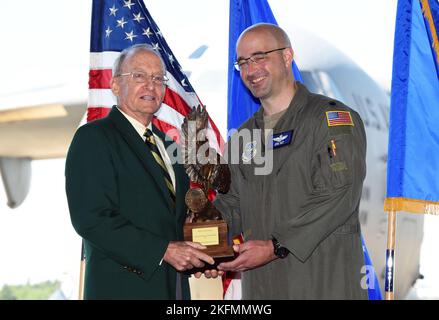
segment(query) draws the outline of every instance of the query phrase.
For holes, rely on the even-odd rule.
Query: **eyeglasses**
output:
[[[136,71],[132,72],[115,75],[114,77],[129,76],[131,76],[133,80],[137,83],[144,83],[148,81],[146,80],[151,80],[153,84],[158,85],[166,85],[167,81],[169,80],[166,76],[162,75],[151,75],[144,72]]]
[[[248,58],[242,58],[234,63],[234,66],[237,71],[240,71],[245,69],[248,68],[249,61],[253,62],[255,64],[259,64],[264,62],[267,57],[269,53],[286,49],[287,47],[282,47],[284,48],[280,48],[267,51],[263,52],[258,52],[254,54]]]

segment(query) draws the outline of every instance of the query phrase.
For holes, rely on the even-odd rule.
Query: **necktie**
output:
[[[155,140],[153,134],[150,129],[147,128],[144,134],[146,138],[145,142],[149,148],[156,162],[158,163],[164,177],[165,183],[170,195],[172,202],[172,203],[175,208],[175,204],[176,198],[175,191],[171,178],[158,148]]]

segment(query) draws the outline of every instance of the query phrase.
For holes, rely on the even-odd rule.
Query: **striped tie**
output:
[[[153,134],[150,129],[147,128],[144,134],[146,138],[145,142],[150,149],[151,153],[156,161],[159,165],[163,174],[165,182],[171,198],[173,206],[175,207],[176,198],[174,186],[173,186],[171,178],[158,148],[155,140]]]

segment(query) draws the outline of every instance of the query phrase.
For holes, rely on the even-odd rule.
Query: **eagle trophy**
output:
[[[200,222],[214,220],[222,220],[221,214],[208,199],[208,193],[209,189],[213,189],[221,193],[228,193],[231,181],[231,177],[229,169],[219,154],[212,148],[210,148],[207,136],[208,118],[208,114],[205,107],[199,106],[192,108],[191,112],[186,116],[182,125],[182,134],[181,138],[182,154],[185,169],[191,181],[200,185],[202,187],[189,189],[185,197],[185,202],[189,209],[188,215],[192,222]]]

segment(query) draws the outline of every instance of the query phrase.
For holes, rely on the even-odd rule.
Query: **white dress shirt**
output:
[[[173,184],[175,191],[176,189],[175,175],[170,158],[166,150],[162,140],[155,134],[153,134],[155,141],[160,153],[163,160],[165,164]],[[151,121],[146,127],[141,123],[137,120],[130,116],[124,112],[118,107],[118,109],[127,119],[131,124],[144,142],[147,139],[144,135],[146,128],[148,128],[153,132]]]

